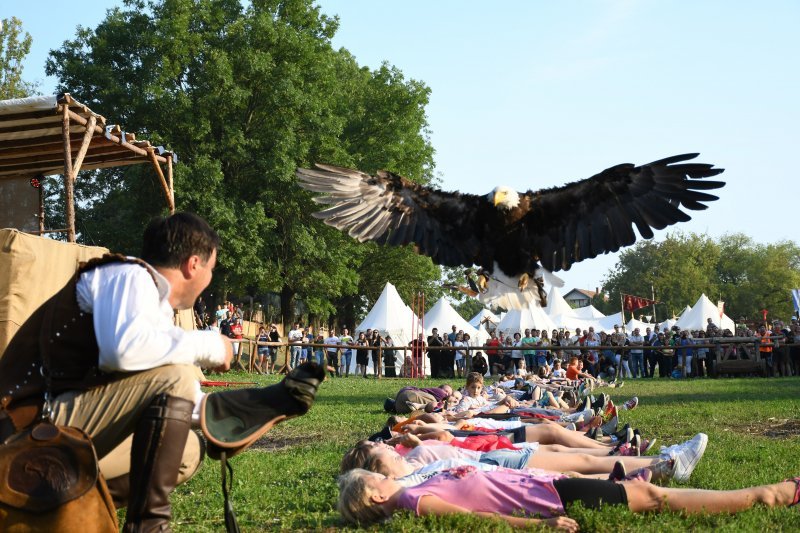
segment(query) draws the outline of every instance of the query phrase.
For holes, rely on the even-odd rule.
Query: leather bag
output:
[[[117,533],[119,529],[115,508],[104,479],[100,473],[94,448],[88,435],[78,428],[53,425],[49,422],[41,422],[12,436],[0,446],[0,531],[10,533],[44,532]]]

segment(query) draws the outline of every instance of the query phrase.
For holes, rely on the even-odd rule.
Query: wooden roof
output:
[[[62,136],[62,106],[67,105],[70,122],[70,136],[73,157],[77,155],[88,126],[92,125],[91,141],[84,157],[81,169],[86,170],[152,162],[149,152],[154,150],[158,163],[167,164],[167,157],[176,157],[161,146],[152,146],[149,141],[136,139],[136,134],[124,132],[119,125],[108,125],[105,117],[99,115],[67,94],[58,96],[36,97],[2,101],[0,105],[0,180],[3,176],[28,174],[32,175],[41,174],[45,175],[64,174],[64,144]]]
[[[109,125],[105,118],[65,93],[57,96],[42,96],[0,101],[0,180],[28,176],[32,178],[41,175],[64,175],[67,188],[68,220],[73,209],[72,184],[80,170],[90,170],[146,163],[152,164],[159,178],[170,211],[174,211],[174,195],[172,179],[172,166],[177,160],[175,154],[145,140],[137,140],[135,133],[125,132],[119,125]],[[73,222],[69,221],[71,238],[74,234]]]

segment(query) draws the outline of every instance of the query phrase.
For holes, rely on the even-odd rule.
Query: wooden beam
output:
[[[55,107],[50,109],[33,111],[0,115],[0,124],[2,124],[19,120],[32,120],[50,117],[54,117],[58,118],[58,114]]]
[[[49,167],[53,164],[63,165],[63,151],[49,152],[38,155],[25,157],[25,156],[4,159],[0,159],[0,172],[19,165],[23,165],[23,169],[27,170],[36,165]],[[130,158],[137,158],[145,162],[146,158],[141,158],[122,147],[114,144],[108,146],[90,146],[85,156],[86,159],[96,160],[100,156],[106,155],[109,158],[113,158],[118,155]],[[77,156],[78,148],[73,146],[73,156]]]
[[[64,156],[64,175],[66,204],[67,242],[76,242],[75,221],[74,188],[74,177],[71,154],[70,123],[70,116],[68,106],[62,106],[62,132],[64,147],[63,158]]]
[[[74,179],[79,171],[92,139],[96,123],[96,116],[91,115],[88,122],[80,148],[73,164]]]
[[[174,214],[175,204],[174,194],[173,171],[173,156],[172,152],[167,152],[167,180],[170,192],[171,204],[173,207],[171,214]]]
[[[59,142],[59,144],[63,146],[63,133],[55,135],[40,136],[34,138],[24,139],[6,140],[0,141],[0,149],[7,148],[21,148],[29,146],[35,146]],[[80,141],[84,134],[70,134],[70,139],[76,141]]]
[[[40,120],[31,124],[0,127],[0,135],[5,134],[25,131],[46,130],[60,127],[60,118],[56,114],[52,120]]]
[[[24,163],[12,165],[0,165],[0,174],[6,175],[15,172],[22,174],[35,174],[39,172],[45,172],[56,168],[59,175],[64,173],[63,153],[62,156],[56,160],[40,162]],[[109,154],[101,154],[93,156],[90,154],[85,157],[82,167],[84,170],[96,168],[95,164],[117,161],[129,161],[133,164],[140,164],[149,162],[149,159],[140,157],[127,151],[119,151]]]
[[[2,160],[9,159],[13,159],[19,156],[46,156],[57,152],[60,156],[63,152],[63,142],[60,135],[59,142],[55,143],[43,144],[22,148],[16,148],[0,150],[0,164],[2,164]],[[118,150],[125,150],[117,144],[107,140],[104,136],[95,135],[92,139],[90,152],[95,150],[99,146],[111,146]],[[82,139],[82,135],[76,135],[71,137],[76,141]],[[73,148],[73,154],[77,154],[78,148]]]
[[[114,134],[115,131],[119,132],[119,127],[111,132],[106,132],[102,130],[106,137],[108,139],[121,145],[128,147],[132,151],[142,156],[149,157],[147,150],[138,147],[134,144],[129,143],[119,137],[120,133]],[[87,126],[88,122],[85,118],[71,111],[68,111],[70,118],[75,122],[83,126]],[[164,157],[153,154],[160,163],[167,163]],[[97,126],[95,130],[101,130]]]
[[[165,178],[165,176],[156,157],[154,148],[149,148],[147,151],[153,166],[154,167],[159,178],[164,191],[166,200],[171,214],[175,211],[174,203],[170,189]]]

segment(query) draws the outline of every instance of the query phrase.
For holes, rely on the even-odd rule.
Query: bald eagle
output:
[[[400,245],[414,243],[418,252],[445,266],[479,266],[484,272],[491,273],[498,269],[507,277],[523,280],[534,276],[539,265],[550,271],[568,270],[574,263],[618,250],[635,242],[634,225],[643,238],[653,238],[653,230],[691,219],[682,209],[701,210],[718,197],[702,191],[722,188],[724,181],[701,180],[719,174],[724,170],[692,161],[699,154],[683,154],[641,165],[622,164],[611,167],[590,178],[563,186],[521,193],[507,187],[497,187],[485,196],[443,191],[421,185],[391,172],[379,171],[374,177],[356,170],[320,164],[314,169],[297,169],[298,182],[304,189],[324,195],[315,198],[316,202],[332,206],[313,214],[327,224],[344,231],[361,242],[371,240],[381,244]]]

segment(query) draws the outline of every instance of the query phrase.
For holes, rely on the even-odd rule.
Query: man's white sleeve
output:
[[[83,275],[78,285],[78,300],[84,310],[90,304],[99,351],[99,368],[105,372],[124,371],[139,371],[170,364],[193,364],[209,367],[219,366],[224,362],[225,346],[219,334],[212,331],[186,331],[174,325],[168,304],[160,298],[159,292],[149,272],[143,267],[136,265],[112,265]]]

